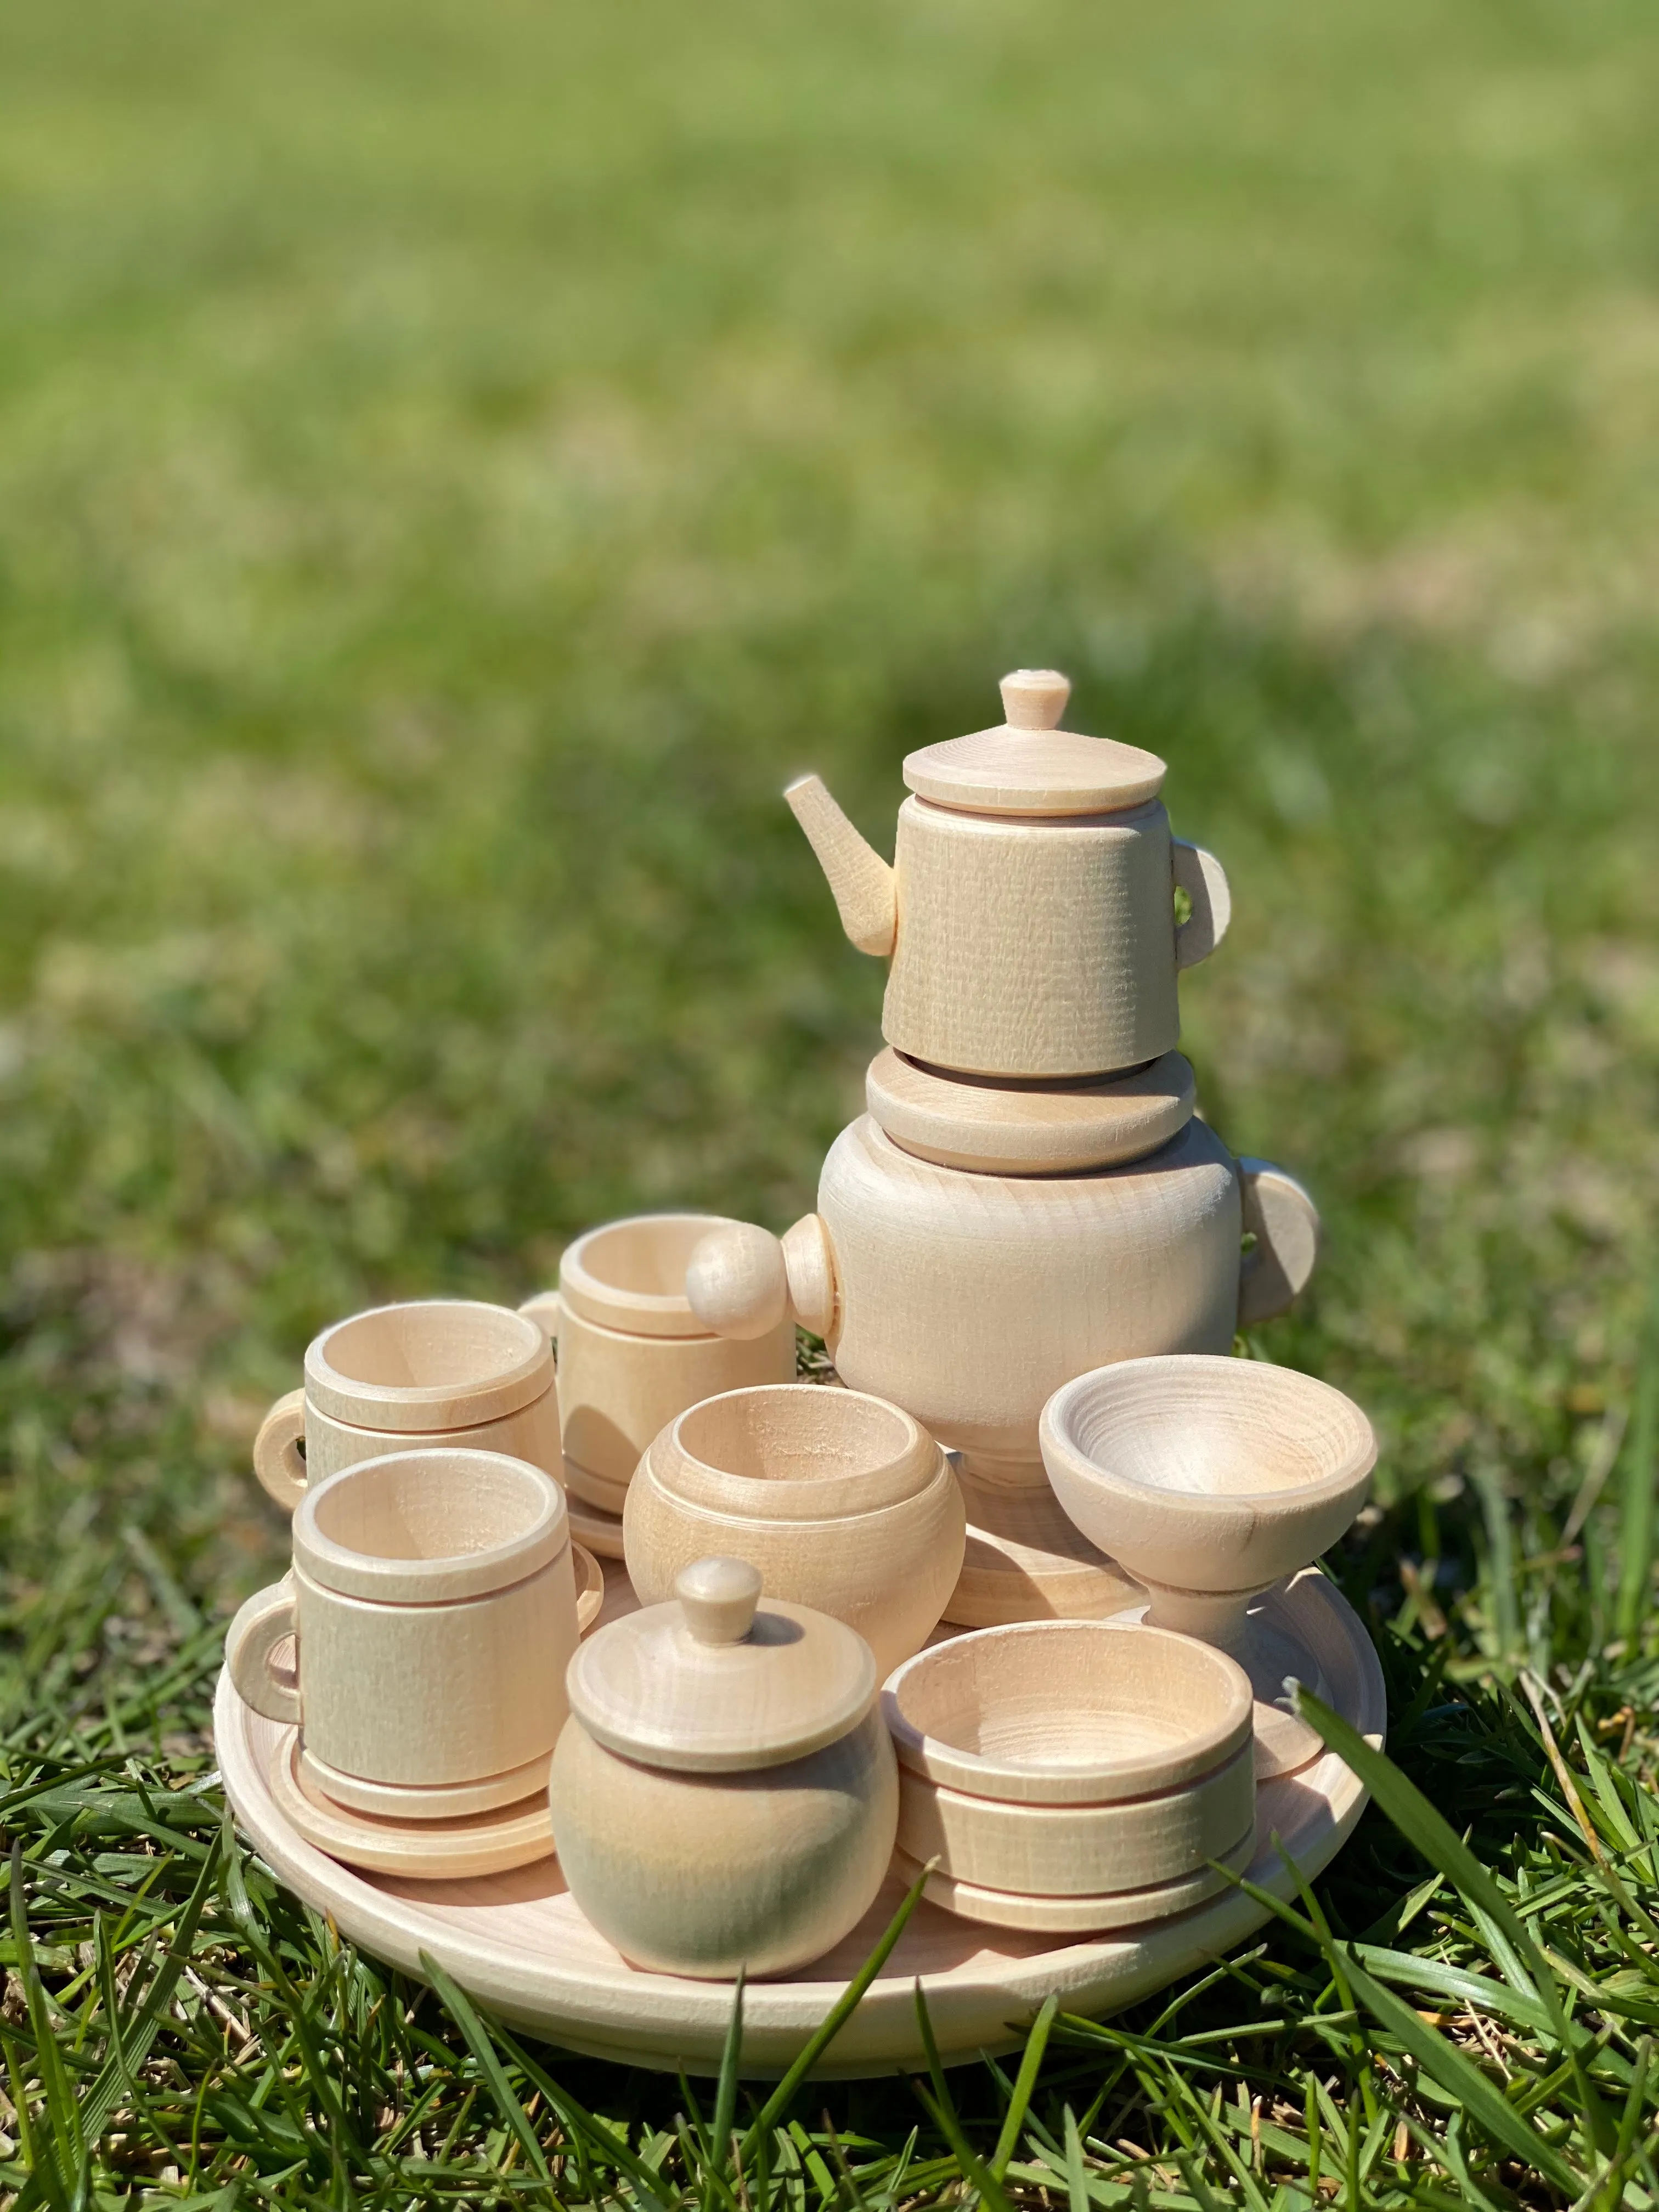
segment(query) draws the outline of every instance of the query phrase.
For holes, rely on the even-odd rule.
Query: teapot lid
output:
[[[1070,681],[1056,671],[1020,669],[1002,678],[1000,687],[1006,720],[1003,724],[921,749],[904,758],[902,780],[919,797],[942,805],[976,812],[1053,817],[1117,811],[1141,805],[1158,795],[1166,772],[1164,761],[1149,751],[1115,741],[1061,730],[1056,726],[1070,693]]]
[[[868,1643],[849,1626],[811,1608],[770,1598],[761,1603],[762,1576],[748,1561],[708,1557],[685,1566],[675,1578],[673,1600],[616,1620],[580,1644],[567,1669],[567,1689],[572,1712],[597,1741],[625,1757],[651,1766],[691,1772],[732,1772],[765,1768],[799,1758],[842,1738],[868,1713],[878,1687],[875,1660]]]

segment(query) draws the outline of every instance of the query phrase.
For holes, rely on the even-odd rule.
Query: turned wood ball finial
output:
[[[722,1336],[744,1340],[762,1337],[777,1327],[789,1310],[789,1286],[781,1240],[757,1225],[732,1224],[709,1232],[695,1248],[686,1271],[685,1289],[692,1310],[702,1325]]]
[[[761,1572],[749,1562],[729,1557],[714,1557],[695,1561],[680,1571],[672,1586],[691,1636],[705,1646],[734,1644],[744,1641],[750,1632],[763,1585]]]
[[[1057,727],[1068,700],[1071,688],[1069,679],[1055,670],[1017,669],[1002,678],[1000,686],[1007,726],[1016,729],[1042,731]]]

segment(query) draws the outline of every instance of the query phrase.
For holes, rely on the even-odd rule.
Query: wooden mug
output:
[[[275,1401],[258,1433],[253,1449],[254,1474],[268,1494],[292,1511],[309,1486],[364,1460],[417,1447],[493,1451],[523,1459],[556,1476],[559,1474],[558,1409],[552,1357],[544,1333],[529,1319],[506,1308],[476,1301],[434,1300],[392,1304],[335,1323],[315,1338],[305,1354],[305,1384]]]
[[[265,1718],[300,1725],[306,1753],[319,1769],[363,1784],[442,1790],[528,1771],[526,1790],[537,1786],[568,1713],[564,1674],[580,1636],[568,1512],[558,1483],[531,1463],[490,1452],[422,1447],[360,1462],[307,1489],[295,1513],[291,1575],[245,1603],[226,1636],[226,1663],[241,1698]],[[297,1683],[290,1686],[276,1668],[276,1646],[289,1635],[297,1638]]]
[[[795,1374],[794,1326],[784,1317],[752,1340],[736,1342],[715,1334],[693,1313],[684,1287],[690,1255],[709,1231],[735,1225],[721,1216],[665,1212],[629,1218],[599,1226],[575,1240],[561,1256],[558,1289],[529,1300],[520,1311],[538,1323],[557,1346],[560,1425],[567,1486],[585,1503],[619,1515],[641,1455],[659,1431],[685,1409],[708,1397],[747,1385],[791,1381]]]

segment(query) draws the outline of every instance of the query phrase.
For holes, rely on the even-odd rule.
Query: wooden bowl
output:
[[[958,1918],[1011,1929],[1057,1935],[1097,1934],[1113,1929],[1140,1929],[1212,1899],[1231,1887],[1230,1875],[1243,1872],[1251,1863],[1255,1839],[1253,1833],[1243,1836],[1231,1850],[1218,1855],[1217,1864],[1149,1887],[1091,1897],[1031,1895],[989,1888],[961,1881],[939,1869],[927,1876],[923,1892],[927,1899]],[[895,1852],[893,1864],[898,1878],[908,1885],[921,1873],[922,1867],[901,1849]]]
[[[1255,1592],[1310,1563],[1346,1530],[1364,1498],[1376,1455],[1376,1436],[1364,1413],[1337,1389],[1293,1370],[1231,1357],[1181,1354],[1127,1360],[1087,1373],[1057,1389],[1042,1411],[1040,1437],[1044,1464],[1063,1509],[1085,1534],[1141,1581],[1191,1592]]]
[[[939,1620],[962,1568],[966,1518],[956,1478],[939,1446],[908,1413],[872,1395],[814,1384],[782,1384],[726,1392],[684,1413],[652,1442],[629,1489],[623,1521],[625,1557],[630,1579],[643,1604],[665,1601],[681,1568],[708,1555],[736,1556],[759,1568],[768,1595],[811,1605],[854,1627],[872,1645],[881,1677],[920,1649]]]
[[[891,1676],[883,1693],[884,1711],[902,1765],[912,1774],[974,1798],[1013,1804],[1099,1806],[1185,1788],[1224,1766],[1251,1739],[1253,1700],[1241,1669],[1224,1654],[1187,1638],[1153,1628],[1087,1620],[1043,1620],[981,1630],[924,1650]]]

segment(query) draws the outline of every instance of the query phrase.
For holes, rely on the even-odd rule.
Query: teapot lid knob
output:
[[[1006,724],[1011,728],[1037,731],[1056,728],[1066,707],[1071,690],[1069,679],[1055,670],[1017,669],[1002,678],[1000,686]]]
[[[729,1557],[709,1557],[693,1562],[680,1571],[672,1586],[687,1626],[697,1643],[708,1645],[735,1644],[744,1640],[750,1632],[763,1585],[762,1573],[749,1562]]]

